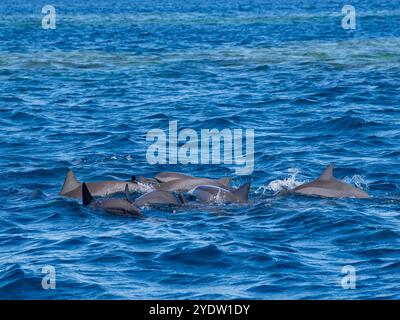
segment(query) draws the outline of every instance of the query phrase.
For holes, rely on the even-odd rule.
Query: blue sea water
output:
[[[0,299],[224,299],[243,298],[266,299],[400,299],[400,175],[399,170],[400,140],[400,0],[351,1],[356,10],[356,30],[346,30],[341,27],[343,1],[276,1],[157,0],[153,1],[51,1],[57,12],[56,30],[44,30],[41,26],[43,1],[2,1],[0,8]],[[78,201],[65,199],[58,195],[68,168],[73,169],[80,180],[129,179],[133,174],[151,176],[160,171],[169,170],[210,177],[233,176],[235,185],[251,180],[250,204],[205,206],[176,211],[145,209],[142,218],[116,216],[82,207]],[[251,176],[237,176],[232,165],[150,165],[146,159],[146,133],[153,128],[167,129],[169,120],[177,120],[179,128],[255,129],[255,168]],[[372,199],[327,199],[296,197],[274,197],[275,192],[313,179],[331,162],[336,163],[336,177],[370,192]],[[42,268],[49,265],[56,269],[56,289],[43,290],[42,285]],[[348,264],[356,271],[356,289],[344,289],[342,268]]]

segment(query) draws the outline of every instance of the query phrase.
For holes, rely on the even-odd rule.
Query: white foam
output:
[[[261,186],[254,192],[263,194],[267,191],[271,191],[276,192],[283,190],[293,189],[298,186],[304,183],[306,181],[300,181],[296,180],[296,176],[299,174],[300,170],[297,168],[289,168],[287,171],[287,177],[283,179],[279,179],[271,181],[267,186]]]
[[[138,185],[140,190],[141,190],[141,192],[145,193],[150,192],[155,190],[153,186],[150,184],[145,183],[141,182],[137,182]]]
[[[368,190],[369,188],[368,184],[363,176],[357,174],[350,178],[346,176],[343,180],[348,183],[351,184],[355,185],[356,187],[361,189],[364,190]]]

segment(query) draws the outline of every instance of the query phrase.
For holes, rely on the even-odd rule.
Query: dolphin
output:
[[[90,182],[86,183],[87,188],[93,196],[105,196],[110,195],[116,193],[124,192],[125,185],[128,185],[128,187],[131,192],[136,191],[142,193],[147,191],[147,186],[143,184],[134,181],[130,182],[118,181],[99,181],[97,182]],[[77,180],[72,170],[69,170],[64,181],[63,186],[59,194],[66,197],[75,198],[81,198],[82,194],[82,183]]]
[[[128,200],[133,203],[138,207],[143,207],[147,205],[163,205],[182,206],[188,204],[185,198],[181,192],[178,195],[178,200],[172,192],[158,190],[154,190],[146,193],[141,196],[135,200],[133,199],[129,190],[127,186],[125,188],[125,195]]]
[[[248,201],[248,197],[250,186],[250,182],[244,184],[238,188],[234,190],[229,190],[225,188],[217,186],[203,185],[198,186],[188,192],[197,198],[200,202],[207,203],[211,203],[215,202],[220,203],[243,203]]]
[[[155,189],[158,190],[174,192],[174,191],[187,192],[198,186],[202,185],[206,185],[215,186],[231,190],[233,189],[229,185],[230,181],[231,183],[231,178],[213,179],[203,178],[189,177],[187,178],[183,178],[172,180],[162,183],[158,186],[155,186]]]
[[[176,197],[172,192],[159,190],[155,190],[150,192],[149,192],[141,196],[134,201],[134,204],[138,207],[143,207],[147,205],[168,205],[180,207],[187,204],[187,203],[185,199],[181,193],[179,195],[179,201]]]
[[[184,179],[190,179],[195,177],[187,175],[181,173],[173,172],[162,172],[160,173],[159,173],[154,177],[158,182],[163,183],[175,180]]]
[[[176,172],[162,172],[157,174],[154,178],[154,179],[160,183],[164,183],[177,180],[188,179],[206,179],[209,181],[216,181],[216,183],[228,186],[231,182],[231,178],[213,179],[212,179],[197,177],[192,176]]]
[[[115,214],[123,214],[140,215],[140,211],[130,199],[125,199],[115,198],[96,200],[94,198],[87,187],[86,183],[83,183],[81,188],[82,190],[82,202],[84,206],[91,205],[95,209],[102,209],[108,212]],[[127,192],[128,188],[129,188],[127,183],[124,191]]]
[[[322,173],[319,178],[311,182],[303,184],[297,187],[292,190],[287,191],[287,190],[279,192],[278,195],[290,193],[298,194],[308,196],[314,196],[330,198],[369,198],[369,196],[366,192],[351,185],[343,182],[337,179],[333,175],[333,164],[330,164]]]

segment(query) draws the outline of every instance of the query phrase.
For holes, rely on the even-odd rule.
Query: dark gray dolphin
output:
[[[187,204],[182,194],[179,194],[179,201],[177,198],[172,192],[159,190],[155,190],[147,193],[141,196],[134,201],[134,204],[138,207],[143,207],[147,205],[170,205],[180,207]]]
[[[279,192],[278,195],[283,195],[289,193],[293,193],[308,196],[315,196],[331,198],[369,198],[368,194],[362,190],[336,179],[333,175],[333,164],[330,164],[323,172],[318,179],[308,183],[303,184],[297,187],[292,190]]]
[[[193,189],[198,186],[203,185],[215,186],[231,190],[233,189],[229,185],[230,181],[231,183],[231,178],[213,179],[204,178],[188,177],[172,180],[162,183],[159,186],[155,186],[155,189],[164,191],[168,191],[172,192],[176,191],[187,192]]]
[[[116,198],[95,200],[85,183],[83,183],[81,188],[82,190],[82,202],[84,206],[91,205],[95,209],[101,209],[114,214],[123,214],[140,215],[140,210],[132,203],[130,199],[122,199]],[[126,184],[126,193],[128,190],[128,184]]]
[[[248,201],[248,197],[250,186],[250,182],[244,184],[238,188],[234,190],[229,190],[225,188],[216,186],[205,185],[201,185],[196,187],[188,193],[194,196],[201,202],[206,203],[243,203]]]
[[[99,181],[97,182],[90,182],[86,183],[88,189],[93,196],[105,196],[110,195],[116,193],[124,192],[125,186],[128,185],[130,192],[136,191],[142,193],[148,191],[148,187],[144,184],[135,182],[113,181]],[[75,198],[81,198],[82,194],[82,183],[77,180],[72,170],[69,170],[66,177],[62,188],[59,194],[66,197]]]

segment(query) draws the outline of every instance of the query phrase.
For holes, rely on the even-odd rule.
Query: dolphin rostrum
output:
[[[206,185],[215,186],[231,190],[233,189],[229,185],[231,178],[214,179],[202,178],[198,178],[188,176],[162,183],[158,186],[155,186],[155,189],[165,191],[169,191],[173,192],[176,191],[187,192],[198,186],[202,185]]]
[[[82,202],[84,206],[91,205],[95,209],[101,209],[114,214],[123,214],[140,215],[140,211],[130,199],[125,199],[115,198],[96,200],[94,198],[87,187],[86,183],[83,183],[81,188],[82,190]],[[127,183],[126,185],[125,192],[129,188]]]
[[[91,182],[85,183],[92,196],[105,196],[110,195],[116,193],[124,192],[125,187],[127,184],[130,191],[144,192],[148,191],[148,187],[144,184],[135,182],[113,181],[100,181],[96,182]],[[66,177],[62,188],[59,194],[66,197],[75,198],[81,198],[82,194],[82,183],[77,180],[72,170],[69,170]]]
[[[289,191],[282,191],[277,194],[282,195],[288,193],[293,193],[308,196],[315,196],[331,198],[369,198],[369,196],[366,192],[351,185],[343,182],[337,179],[333,175],[333,164],[330,164],[322,173],[319,178],[311,182],[303,184]]]
[[[229,190],[225,188],[217,186],[203,185],[197,186],[188,193],[195,196],[198,201],[205,203],[243,203],[248,201],[248,197],[250,186],[250,182],[244,184],[238,188],[233,190]]]

